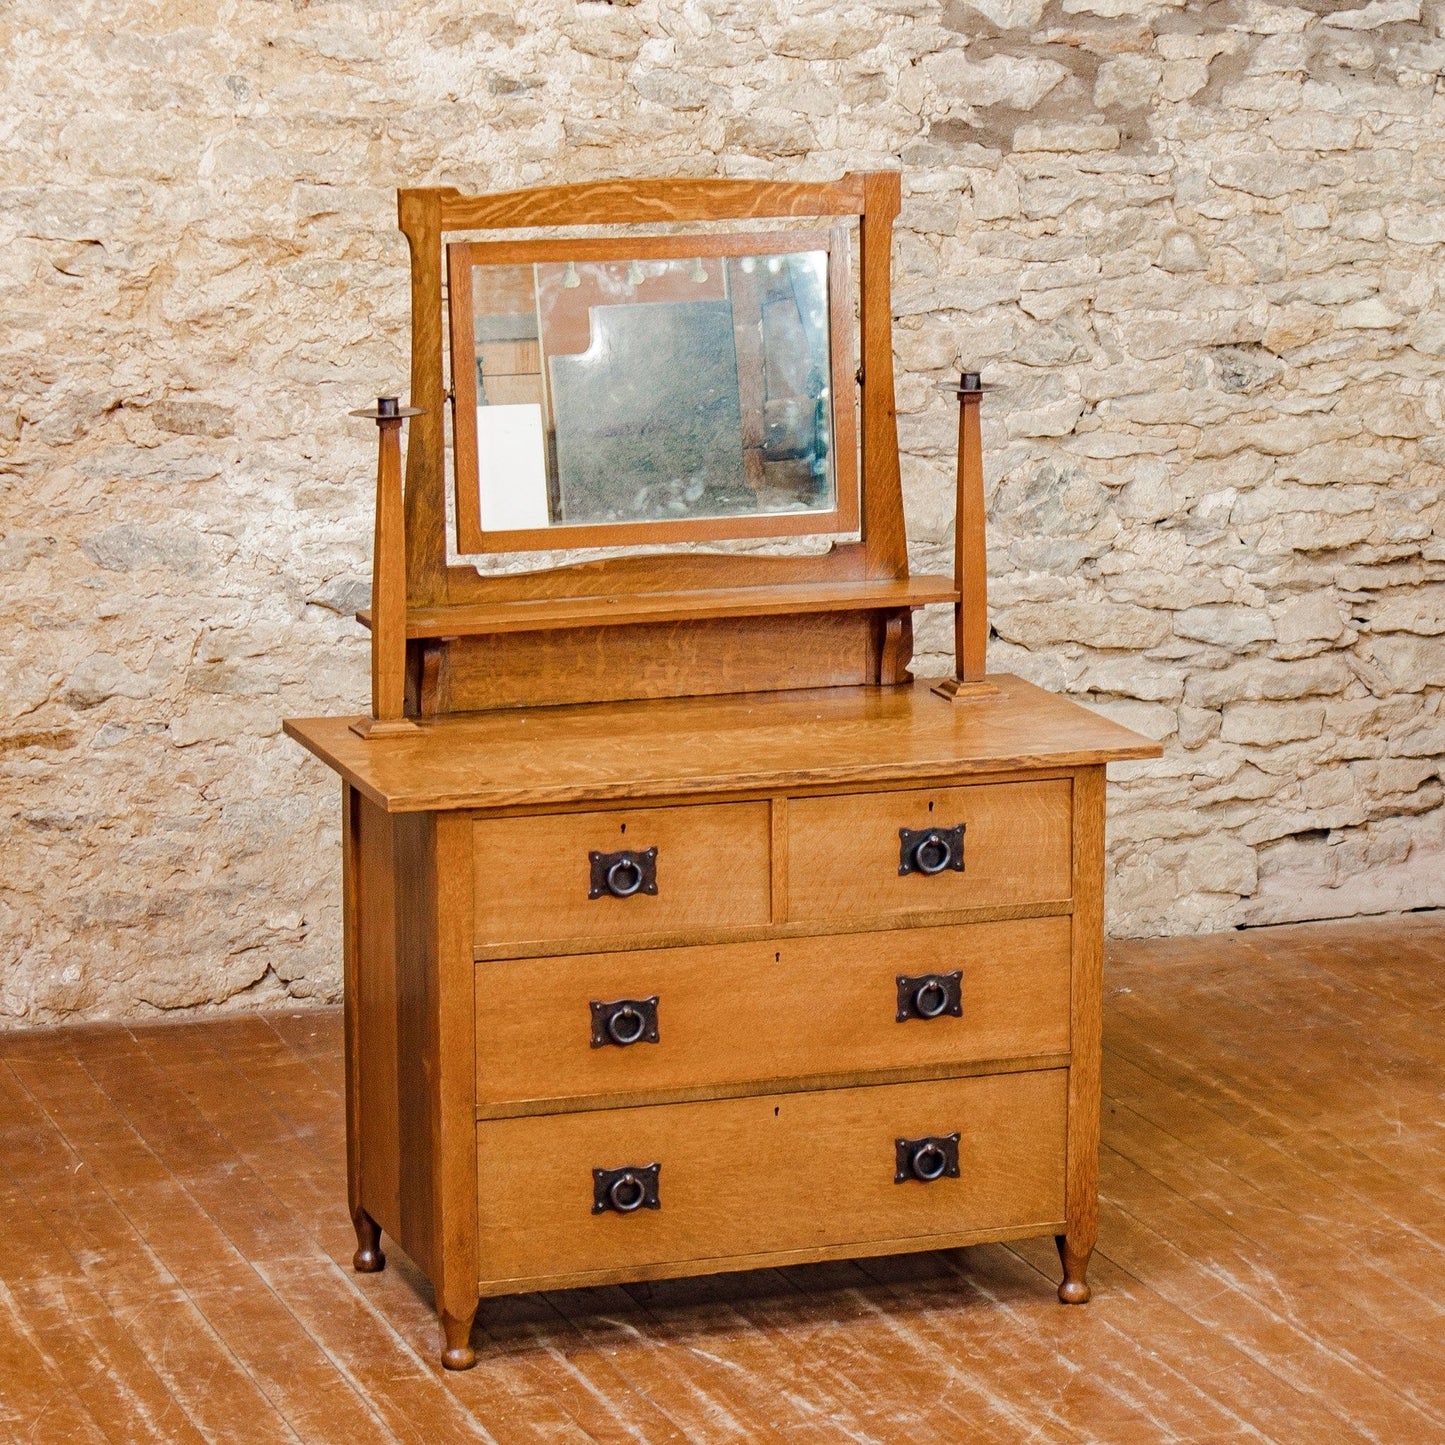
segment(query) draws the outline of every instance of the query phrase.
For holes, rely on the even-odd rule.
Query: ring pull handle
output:
[[[657,847],[640,851],[630,850],[608,853],[589,851],[590,875],[589,899],[608,897],[623,899],[639,894],[656,895],[658,891],[656,875]]]
[[[624,1048],[642,1042],[659,1043],[658,1010],[659,997],[654,995],[644,999],[625,999],[613,1001],[590,1000],[591,1018],[591,1048],[613,1045]]]
[[[899,876],[916,873],[932,877],[945,871],[964,871],[964,824],[960,823],[952,827],[917,830],[905,828],[899,828],[900,845]]]
[[[945,974],[930,973],[918,976],[900,975],[896,977],[897,993],[897,1021],[901,1023],[913,1018],[932,1019],[947,1016],[961,1017],[961,969]]]
[[[897,1138],[895,1142],[895,1182],[900,1184],[911,1181],[930,1183],[946,1178],[958,1178],[960,1173],[958,1160],[959,1132],[946,1136],[927,1136],[913,1139]]]
[[[659,1183],[660,1163],[655,1162],[646,1166],[625,1166],[615,1169],[593,1168],[594,1198],[592,1208],[594,1214],[609,1212],[629,1214],[644,1208],[660,1209]]]

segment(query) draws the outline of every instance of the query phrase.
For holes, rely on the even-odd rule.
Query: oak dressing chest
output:
[[[358,1271],[381,1269],[385,1232],[433,1282],[448,1368],[467,1368],[478,1301],[488,1295],[1054,1235],[1064,1264],[1060,1298],[1079,1303],[1096,1231],[1105,763],[1158,755],[1154,743],[1014,677],[983,675],[986,617],[978,378],[961,383],[955,575],[909,577],[894,414],[889,267],[899,176],[876,172],[815,184],[704,180],[603,182],[476,197],[441,188],[399,193],[412,262],[412,406],[386,397],[368,412],[379,432],[369,717],[288,720],[285,730],[342,777],[348,1162]],[[958,674],[932,687],[909,677],[914,607],[953,604]],[[581,235],[469,240],[466,235],[579,228]],[[530,556],[531,570],[492,570],[495,553]]]

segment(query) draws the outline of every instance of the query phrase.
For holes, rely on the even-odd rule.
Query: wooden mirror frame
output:
[[[890,686],[910,683],[913,608],[961,599],[956,578],[909,576],[895,410],[891,302],[891,234],[902,196],[898,172],[871,172],[806,183],[700,178],[611,180],[469,197],[447,186],[399,191],[399,222],[411,254],[411,388],[403,499],[397,399],[381,417],[372,610],[357,614],[373,630],[373,714],[357,728],[380,736],[453,714],[490,709],[846,686]],[[834,539],[822,554],[762,556],[710,550],[649,552],[483,575],[469,562],[447,556],[445,233],[822,218],[832,225],[859,222],[859,511],[857,540]],[[980,613],[968,625],[987,627]]]
[[[727,232],[487,242],[458,242],[447,245],[450,394],[453,406],[455,533],[458,554],[470,555],[699,541],[856,533],[859,523],[859,482],[857,448],[857,391],[847,227],[826,230]],[[833,506],[826,509],[612,523],[556,524],[540,529],[484,530],[481,524],[478,474],[477,400],[472,267],[480,265],[526,265],[542,262],[618,261],[783,254],[817,250],[828,254],[829,364]]]

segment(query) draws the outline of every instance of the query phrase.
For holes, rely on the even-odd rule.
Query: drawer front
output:
[[[734,944],[483,963],[477,966],[478,1100],[483,1106],[973,1061],[1068,1052],[1071,919],[1053,918]],[[944,975],[942,984],[927,984],[928,975]]]
[[[478,1125],[480,1273],[483,1283],[614,1271],[694,1259],[722,1260],[777,1252],[1033,1227],[1043,1234],[1063,1220],[1067,1070],[1058,1070],[489,1121]],[[595,1212],[596,1170],[642,1169],[656,1163],[658,1208]],[[900,1139],[947,1138],[957,1132],[957,1177],[896,1182]]]
[[[770,828],[768,803],[758,802],[477,820],[474,826],[475,940],[481,945],[599,938],[608,940],[685,930],[763,924],[770,916]]]
[[[1071,892],[1071,785],[1067,779],[793,799],[788,804],[788,918],[803,921],[942,911],[992,905],[1023,904],[1067,899]]]

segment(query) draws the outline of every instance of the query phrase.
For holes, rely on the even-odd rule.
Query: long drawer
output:
[[[782,1253],[970,1234],[1046,1233],[1064,1219],[1066,1070],[1055,1070],[486,1121],[478,1125],[480,1275],[484,1292],[495,1293],[501,1281],[581,1277],[697,1259],[724,1262]],[[956,1133],[956,1172],[923,1183],[916,1174],[934,1171]],[[654,1189],[657,1201],[623,1213],[600,1198],[627,1205]],[[924,1140],[936,1140],[933,1154],[917,1155]],[[625,1169],[633,1175],[611,1194]]]
[[[1067,899],[1071,892],[1071,787],[1067,778],[1037,781],[798,798],[788,804],[788,918],[804,922],[946,911],[991,905],[1018,905]]]
[[[478,1103],[486,1106],[619,1094],[1062,1053],[1069,1049],[1070,918],[1050,918],[708,946],[483,963],[476,966]]]
[[[586,938],[611,940],[699,928],[715,929],[766,923],[770,916],[770,822],[767,802],[744,802],[477,820],[474,826],[474,937],[479,944],[531,943]]]

